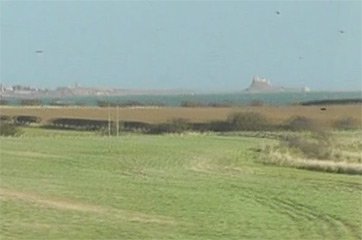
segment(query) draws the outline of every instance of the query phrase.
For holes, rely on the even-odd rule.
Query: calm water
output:
[[[128,96],[94,97],[96,96],[70,97],[58,99],[56,101],[66,104],[74,105],[97,106],[97,102],[100,100],[115,103],[126,103],[131,101],[135,101],[147,105],[155,105],[178,106],[184,101],[206,104],[214,103],[219,104],[246,105],[254,101],[259,101],[269,105],[285,105],[314,100],[339,99],[362,98],[362,91],[357,91],[355,92],[320,92],[298,93],[243,93],[221,94],[206,94],[184,95],[138,95]],[[48,98],[41,99],[42,104],[46,105],[55,100]],[[11,105],[18,105],[21,101],[16,99],[11,99],[10,101]]]

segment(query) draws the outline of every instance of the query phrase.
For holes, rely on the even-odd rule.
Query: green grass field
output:
[[[358,175],[324,173],[262,164],[258,159],[258,153],[254,149],[262,145],[273,144],[273,140],[263,138],[236,136],[199,135],[195,134],[154,136],[132,134],[109,138],[86,132],[60,131],[28,128],[21,137],[1,137],[0,225],[0,239],[191,239],[362,239],[362,177]]]

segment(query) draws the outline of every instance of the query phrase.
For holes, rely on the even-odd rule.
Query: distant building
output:
[[[306,86],[302,88],[302,91],[305,92],[310,92],[311,91],[310,88],[309,88]]]
[[[310,90],[308,87],[298,88],[290,88],[282,86],[273,86],[270,81],[270,80],[258,76],[254,76],[250,85],[245,91],[250,92],[256,93],[271,92],[310,92]]]
[[[275,90],[275,89],[272,85],[270,81],[265,78],[260,77],[258,76],[254,76],[252,80],[252,82],[250,86],[246,89],[246,91],[253,92],[267,92]]]

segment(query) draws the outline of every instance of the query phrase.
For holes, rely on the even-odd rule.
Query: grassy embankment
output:
[[[0,188],[1,204],[0,213],[1,239],[360,239],[362,235],[362,206],[361,197],[362,187],[361,176],[325,173],[262,164],[256,149],[268,145],[277,145],[276,141],[271,139],[236,136],[198,135],[191,134],[154,136],[134,134],[108,138],[86,132],[50,130],[27,128],[21,137],[0,137],[1,162],[0,171],[1,175]],[[341,138],[357,140],[361,133],[345,132],[337,136]]]

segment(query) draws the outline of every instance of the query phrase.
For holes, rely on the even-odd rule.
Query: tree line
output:
[[[190,122],[186,119],[178,118],[162,123],[151,123],[136,121],[118,121],[120,122],[93,119],[73,118],[58,118],[50,120],[46,123],[42,125],[40,117],[23,115],[17,116],[10,116],[0,115],[0,135],[17,135],[15,129],[20,126],[39,125],[44,128],[71,129],[75,130],[98,131],[102,133],[115,135],[120,132],[124,131],[139,132],[149,134],[180,133],[188,131],[203,132],[219,132],[242,131],[277,131],[281,130],[290,131],[313,131],[321,128],[322,126],[314,120],[303,116],[295,116],[280,124],[275,124],[260,113],[252,112],[241,112],[231,114],[226,120],[205,122]],[[333,128],[346,130],[351,129],[362,128],[361,122],[352,118],[342,118],[333,122]]]

